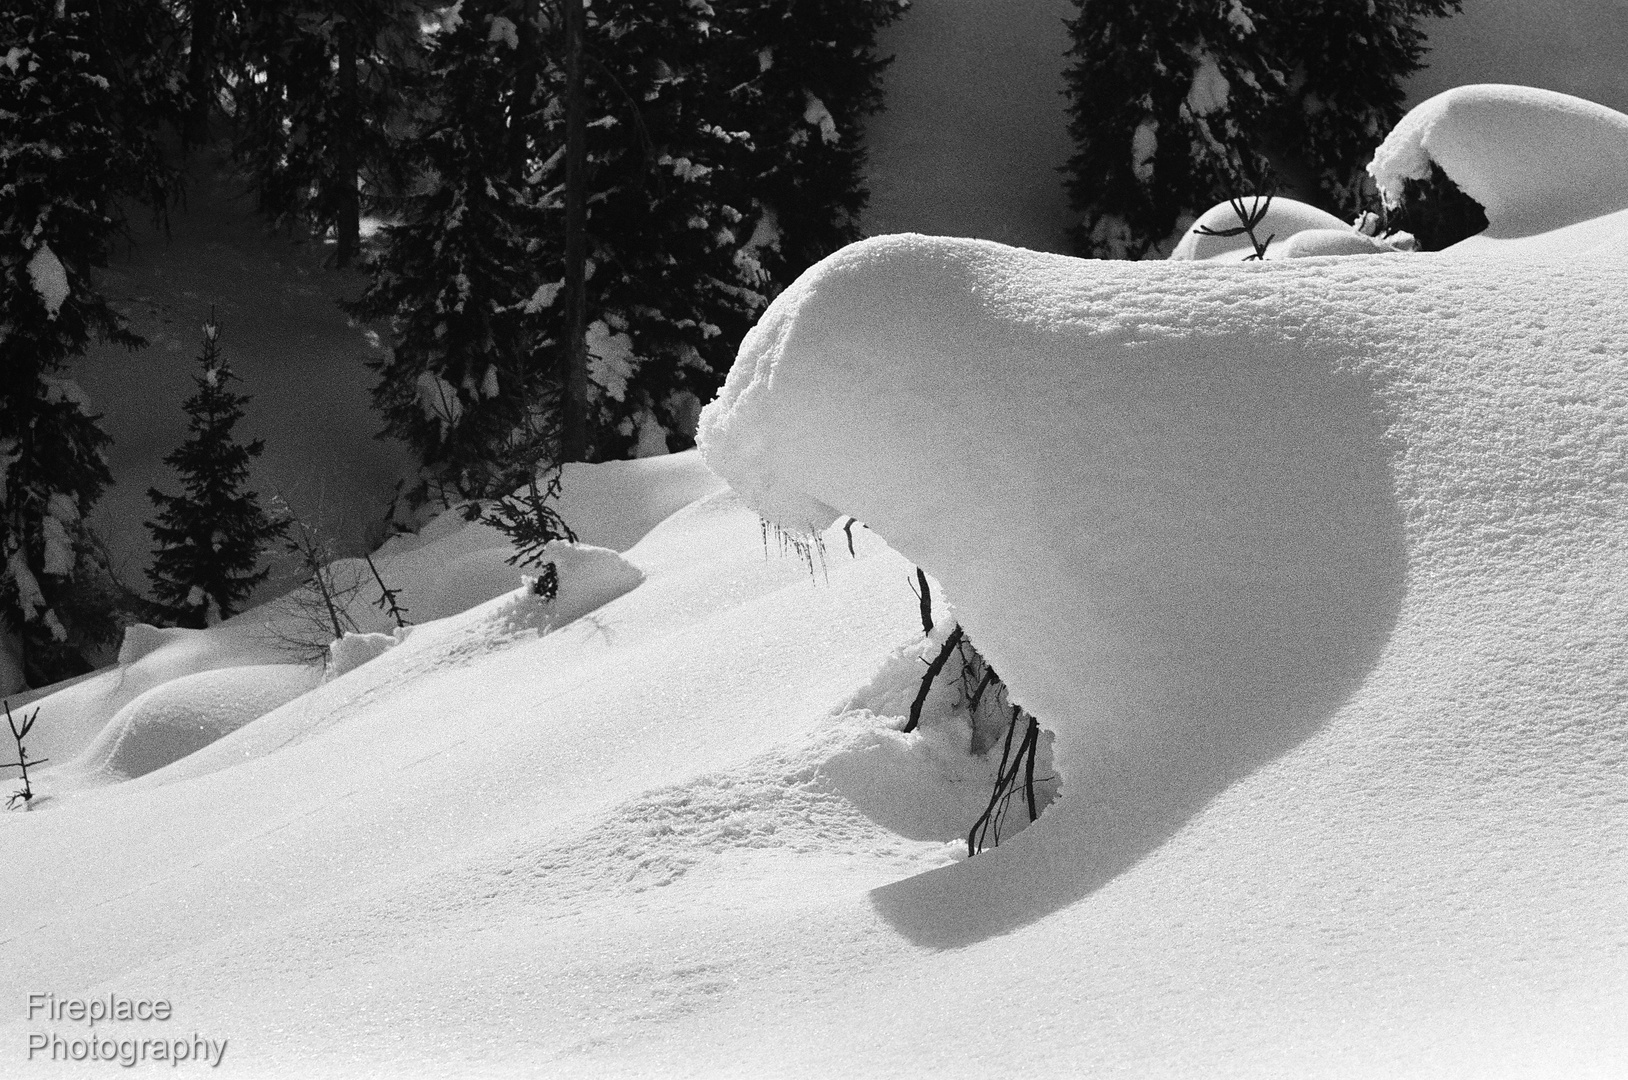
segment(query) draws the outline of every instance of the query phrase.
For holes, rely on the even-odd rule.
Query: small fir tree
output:
[[[183,493],[175,496],[148,489],[159,516],[146,524],[157,546],[148,576],[158,599],[177,625],[198,628],[233,615],[270,572],[258,567],[267,548],[285,533],[286,523],[265,511],[254,491],[243,491],[251,460],[264,452],[263,440],[240,444],[232,433],[249,399],[227,387],[235,377],[218,351],[218,328],[212,321],[203,328],[202,372],[194,378],[196,390],[183,405],[189,419],[187,440],[164,460],[182,476]]]

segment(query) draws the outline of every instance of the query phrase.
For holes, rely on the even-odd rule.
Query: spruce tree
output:
[[[239,444],[232,433],[249,398],[228,388],[236,377],[218,351],[218,327],[212,322],[204,326],[200,374],[194,377],[195,391],[183,404],[189,419],[187,440],[164,460],[182,476],[183,492],[175,497],[150,488],[147,494],[159,512],[156,521],[146,522],[156,544],[153,565],[147,572],[157,598],[177,625],[198,628],[231,616],[269,574],[267,569],[256,569],[266,549],[285,533],[285,522],[266,513],[254,491],[243,491],[251,461],[264,451],[262,439]]]
[[[1083,256],[1136,258],[1167,252],[1191,218],[1232,195],[1279,192],[1287,184],[1295,195],[1347,218],[1363,206],[1363,170],[1377,143],[1402,114],[1401,80],[1421,67],[1426,48],[1420,22],[1459,10],[1460,0],[1134,0],[1079,0],[1080,15],[1068,24],[1073,40],[1066,79],[1077,151],[1065,168],[1072,206],[1082,217],[1074,233],[1075,248]]]
[[[874,32],[904,9],[900,0],[835,0],[795,5],[759,0],[711,5],[680,0],[598,0],[586,13],[582,74],[586,105],[586,316],[590,459],[664,451],[689,441],[701,403],[715,391],[747,326],[775,293],[812,262],[858,236],[857,213],[864,203],[858,123],[879,105],[880,59],[874,55]],[[375,397],[389,432],[411,444],[426,469],[414,500],[478,498],[508,494],[558,458],[570,336],[566,314],[567,50],[559,11],[551,4],[504,0],[465,0],[432,36],[422,76],[426,115],[403,147],[418,181],[373,266],[373,282],[353,313],[392,322],[395,349],[381,364]]]
[[[160,175],[132,118],[131,69],[115,62],[109,42],[114,36],[99,5],[69,0],[15,0],[0,24],[0,626],[27,682],[37,686],[89,669],[86,654],[118,634],[102,561],[83,521],[110,477],[102,452],[108,442],[83,394],[64,372],[93,334],[132,347],[142,344],[96,290],[90,271],[104,262],[121,224],[116,195],[153,190]]]
[[[419,21],[427,5],[416,0],[240,0],[230,4],[193,2],[195,46],[215,51],[214,64],[225,69],[233,103],[234,153],[246,167],[261,211],[275,226],[306,228],[319,235],[332,229],[336,239],[335,264],[349,266],[359,253],[359,220],[365,206],[387,198],[395,182],[386,129],[403,112],[402,77],[412,67],[420,39]],[[209,57],[198,56],[189,78],[201,95],[212,86]],[[223,16],[230,16],[231,37],[222,34]]]

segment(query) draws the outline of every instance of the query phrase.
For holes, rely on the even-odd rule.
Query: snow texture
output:
[[[835,121],[828,108],[820,99],[810,92],[805,94],[805,109],[803,115],[804,121],[818,128],[823,143],[830,144],[838,143],[840,136]]]
[[[1186,100],[1188,110],[1197,117],[1204,117],[1226,109],[1230,93],[1230,85],[1212,56],[1207,53],[1199,53],[1196,57],[1197,63]]]
[[[55,320],[61,307],[68,297],[70,290],[65,268],[48,244],[41,243],[27,264],[27,269],[32,285],[46,307],[50,318]]]
[[[1425,178],[1433,161],[1469,196],[1485,208],[1489,239],[1531,236],[1628,208],[1628,116],[1592,102],[1551,91],[1519,86],[1485,84],[1459,87],[1437,95],[1413,108],[1379,146],[1369,169],[1388,205],[1397,205],[1405,180]]]
[[[636,371],[638,361],[633,351],[631,338],[626,334],[614,330],[601,320],[596,320],[587,327],[584,340],[588,351],[588,374],[591,381],[613,400],[620,401],[624,399],[628,381]]]
[[[1152,178],[1154,171],[1154,161],[1157,151],[1157,121],[1150,117],[1138,125],[1133,134],[1132,145],[1132,171],[1137,180],[1145,182]]]

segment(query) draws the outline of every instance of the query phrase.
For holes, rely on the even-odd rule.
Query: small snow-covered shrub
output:
[[[550,472],[545,491],[540,491],[535,477],[530,478],[524,497],[509,497],[499,500],[496,511],[485,516],[482,521],[506,534],[517,550],[506,562],[511,565],[541,567],[532,586],[534,593],[550,601],[558,594],[558,572],[555,563],[544,560],[543,553],[549,543],[562,540],[574,543],[577,537],[550,502],[559,498],[562,471],[557,467]]]
[[[326,657],[331,644],[360,629],[349,612],[349,606],[361,589],[362,580],[355,568],[335,569],[336,555],[331,538],[315,525],[296,518],[290,521],[285,542],[286,551],[297,558],[307,576],[303,584],[284,600],[292,608],[292,617],[280,623],[274,632],[278,639],[295,651],[302,660],[316,661]]]

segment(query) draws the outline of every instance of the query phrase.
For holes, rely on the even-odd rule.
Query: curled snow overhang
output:
[[[745,341],[720,397],[702,414],[698,441],[709,466],[766,517],[789,529],[820,529],[850,513],[939,580],[959,620],[1022,705],[1058,734],[1067,785],[1089,729],[1136,747],[1126,770],[1175,765],[1183,791],[1214,790],[1243,759],[1215,743],[1281,748],[1314,726],[1374,656],[1395,614],[1403,576],[1399,527],[1377,407],[1358,372],[1364,357],[1344,329],[1314,350],[1303,327],[1320,300],[1304,279],[1277,273],[1265,293],[1239,268],[1196,276],[1190,267],[1077,260],[968,240],[898,235],[857,243],[816,266],[777,299]]]
[[[1521,237],[1546,232],[1628,208],[1628,116],[1593,102],[1548,90],[1501,84],[1481,84],[1454,88],[1429,99],[1412,109],[1381,144],[1368,168],[1388,205],[1398,205],[1405,181],[1427,179],[1433,162],[1466,194],[1485,208],[1489,238]]]
[[[1579,822],[1601,813],[1624,747],[1616,659],[1577,684],[1574,657],[1620,638],[1620,568],[1628,563],[1627,428],[1619,420],[1628,332],[1619,320],[1621,247],[1569,262],[1411,259],[1310,259],[1241,266],[1076,260],[971,240],[901,235],[865,240],[822,261],[780,295],[746,339],[722,393],[703,413],[698,441],[707,464],[758,510],[786,527],[819,527],[850,513],[939,581],[955,616],[1022,705],[1053,732],[1065,796],[1040,822],[991,854],[880,890],[874,901],[913,941],[954,946],[977,910],[978,934],[1022,924],[1090,892],[1166,843],[1214,799],[1289,754],[1336,754],[1342,770],[1373,760],[1374,725],[1394,725],[1402,751],[1376,768],[1427,771],[1433,815],[1474,815],[1487,781],[1542,784]],[[1038,847],[1046,880],[1008,871]],[[1602,613],[1574,624],[1556,608]]]

